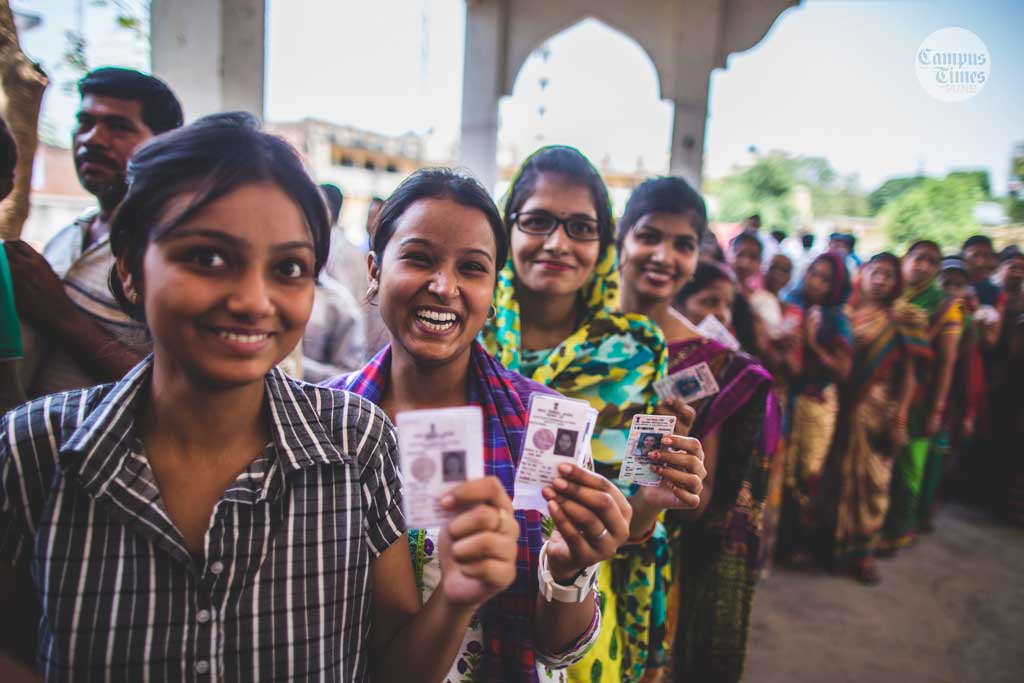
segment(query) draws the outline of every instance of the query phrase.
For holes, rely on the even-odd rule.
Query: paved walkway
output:
[[[860,683],[1024,683],[1024,530],[996,524],[980,513],[957,506],[945,506],[936,521],[936,532],[895,558],[881,561],[882,584],[867,588],[843,577],[778,570],[760,584],[755,599],[746,667],[745,683],[853,682]]]

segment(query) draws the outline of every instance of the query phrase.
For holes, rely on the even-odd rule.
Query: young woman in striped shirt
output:
[[[445,584],[421,609],[404,532],[393,429],[380,408],[354,394],[302,384],[275,369],[298,342],[311,309],[315,278],[327,257],[329,226],[323,199],[287,143],[261,132],[248,115],[224,113],[159,137],[138,151],[130,164],[130,189],[113,224],[111,242],[118,263],[111,290],[135,319],[147,322],[155,352],[117,383],[44,397],[5,414],[0,425],[0,612],[9,631],[37,633],[36,664],[45,680],[170,680],[287,681],[440,680],[449,669],[476,607],[514,581],[517,528],[508,501],[457,491],[469,503],[446,531],[461,551],[444,558]],[[15,612],[12,600],[18,595],[34,595],[42,613]],[[0,660],[0,680],[13,679],[12,658]]]

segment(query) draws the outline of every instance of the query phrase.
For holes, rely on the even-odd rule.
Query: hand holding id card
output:
[[[620,480],[644,486],[659,486],[662,476],[650,468],[652,464],[659,464],[650,459],[650,453],[662,448],[662,437],[673,434],[676,420],[676,416],[654,415],[638,415],[634,415],[628,437],[626,449],[619,475]]]
[[[536,509],[544,512],[548,506],[541,492],[544,486],[551,484],[558,476],[558,466],[564,463],[582,465],[590,453],[590,441],[597,419],[597,411],[584,401],[543,394],[534,394],[531,399],[526,435],[524,439],[522,456],[517,469],[513,504],[516,509]]]
[[[707,362],[702,362],[698,364],[674,373],[655,382],[654,387],[656,393],[661,399],[672,398],[677,398],[687,403],[692,403],[706,397],[718,393],[720,389]]]
[[[408,528],[425,528],[442,526],[457,513],[440,508],[440,500],[449,490],[465,481],[482,478],[484,474],[483,435],[483,419],[481,410],[477,405],[452,408],[409,411],[398,413],[396,419],[403,486],[403,510]]]

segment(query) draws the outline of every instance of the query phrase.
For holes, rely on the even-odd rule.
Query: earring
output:
[[[128,300],[134,305],[138,305],[138,293],[134,290],[130,290],[127,294]]]
[[[487,320],[490,321],[494,320],[497,314],[497,310],[495,306],[491,305],[488,313]]]
[[[370,302],[376,294],[378,289],[378,285],[376,281],[372,281],[368,287],[365,297],[366,302]]]

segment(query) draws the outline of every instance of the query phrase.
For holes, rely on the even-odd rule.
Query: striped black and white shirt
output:
[[[365,681],[372,594],[370,565],[404,530],[394,429],[379,408],[353,394],[299,383],[275,369],[266,375],[266,402],[274,436],[264,452],[234,481],[214,508],[201,559],[192,555],[163,508],[156,482],[135,429],[135,416],[149,385],[151,362],[148,358],[118,383],[39,398],[4,415],[0,433],[0,561],[18,565],[29,563],[42,610],[38,633],[38,665],[48,681],[169,681]]]

